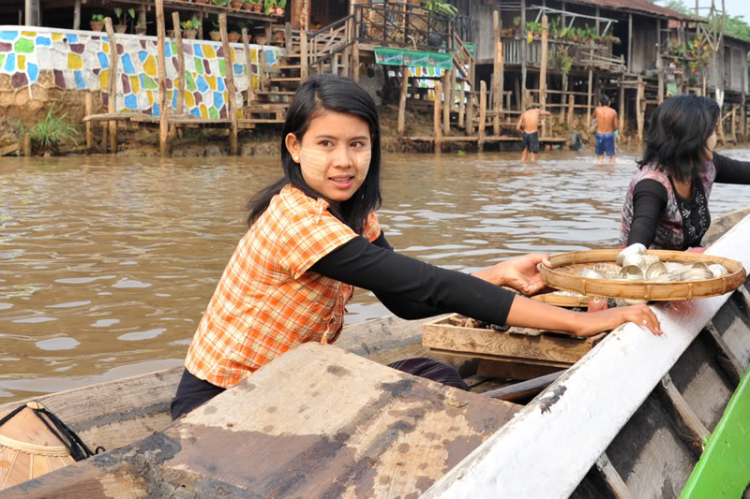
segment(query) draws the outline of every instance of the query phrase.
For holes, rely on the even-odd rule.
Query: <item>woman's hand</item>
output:
[[[659,321],[649,307],[645,303],[633,306],[612,308],[600,311],[584,314],[579,327],[574,333],[578,336],[592,336],[601,332],[611,330],[626,322],[632,322],[639,326],[648,328],[653,335],[661,335],[665,334],[661,330]]]
[[[499,263],[490,268],[478,272],[474,274],[475,276],[497,285],[501,285],[510,287],[526,295],[532,295],[540,291],[545,286],[541,279],[538,267],[539,263],[551,267],[548,254],[530,254],[522,256],[513,258]]]

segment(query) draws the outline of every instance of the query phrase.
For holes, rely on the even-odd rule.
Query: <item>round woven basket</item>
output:
[[[709,262],[718,263],[726,267],[729,273],[724,276],[705,280],[666,282],[630,281],[584,278],[579,275],[581,270],[599,263],[614,263],[620,249],[611,250],[592,250],[566,253],[552,256],[550,260],[553,268],[540,267],[541,280],[548,286],[557,289],[578,293],[583,295],[610,298],[640,299],[650,301],[666,301],[689,300],[721,295],[736,289],[744,283],[747,277],[744,267],[739,261],[705,254],[660,250],[648,250],[646,254],[659,256],[660,261],[679,260],[694,262]]]
[[[30,408],[26,407],[0,427],[0,491],[38,477],[47,473],[66,466],[75,462],[66,446],[53,434]],[[11,411],[0,414],[1,419]]]

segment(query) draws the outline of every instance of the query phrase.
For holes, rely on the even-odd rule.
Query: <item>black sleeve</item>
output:
[[[715,182],[719,183],[740,184],[750,185],[750,162],[735,160],[713,152],[713,159],[717,172]]]
[[[372,291],[379,297],[384,297],[386,306],[400,317],[410,319],[433,316],[440,313],[455,312],[493,324],[504,325],[514,297],[514,293],[470,275],[437,267],[392,251],[383,238],[379,243],[386,246],[372,244],[362,237],[356,237],[319,260],[309,269],[327,277]]]
[[[641,243],[648,248],[653,243],[655,236],[659,218],[661,213],[667,205],[668,199],[666,190],[662,184],[655,180],[649,179],[644,179],[636,184],[633,195],[633,219],[631,223],[630,231],[627,244]]]

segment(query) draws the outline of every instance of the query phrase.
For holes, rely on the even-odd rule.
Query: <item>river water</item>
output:
[[[83,157],[79,158],[26,159],[0,158],[0,402],[61,390],[180,365],[201,315],[235,246],[246,229],[244,206],[251,194],[280,176],[278,161],[272,158],[148,159]],[[378,214],[389,241],[400,252],[444,267],[470,272],[515,255],[531,252],[558,252],[615,246],[619,228],[619,211],[635,165],[632,157],[621,157],[615,166],[594,166],[592,157],[568,152],[543,153],[537,165],[519,165],[518,153],[417,155],[387,154],[383,170],[383,205]],[[710,199],[713,217],[748,203],[750,187],[717,185]],[[348,324],[388,313],[370,293],[358,289],[349,308]],[[750,161],[750,150],[731,150],[727,155]]]

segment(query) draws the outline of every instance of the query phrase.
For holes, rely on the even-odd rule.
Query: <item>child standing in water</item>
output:
[[[284,352],[310,341],[333,343],[342,331],[345,307],[355,285],[372,291],[390,311],[403,318],[418,319],[452,311],[491,323],[560,330],[587,337],[629,321],[648,327],[653,334],[661,334],[657,319],[646,305],[582,314],[550,306],[518,296],[498,286],[505,285],[531,295],[542,287],[536,265],[549,262],[546,255],[528,255],[508,260],[472,275],[446,270],[393,252],[380,228],[374,210],[380,206],[380,132],[376,106],[366,91],[350,80],[330,75],[318,75],[302,84],[287,112],[281,147],[284,178],[256,194],[250,203],[249,228],[229,262],[193,338],[185,363],[186,368],[171,407],[173,419],[185,414],[234,385]],[[466,385],[452,367],[425,359],[396,363],[396,368],[465,389]]]

